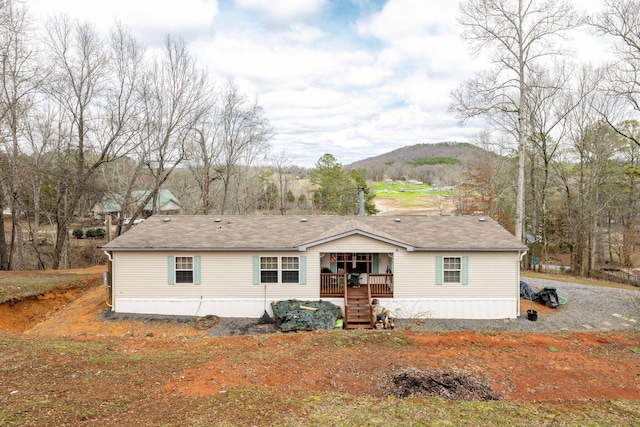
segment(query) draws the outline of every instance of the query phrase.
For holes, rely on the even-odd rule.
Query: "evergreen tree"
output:
[[[359,214],[359,200],[358,189],[362,186],[365,190],[365,213],[372,214],[377,212],[373,202],[374,195],[370,193],[364,178],[364,170],[354,170],[349,173],[344,172],[342,166],[332,154],[327,153],[319,159],[310,174],[310,182],[316,187],[313,191],[313,201],[317,210],[322,213],[345,215]]]

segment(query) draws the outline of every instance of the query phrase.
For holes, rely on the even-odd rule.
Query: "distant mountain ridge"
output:
[[[357,161],[346,166],[350,168],[363,168],[367,169],[376,166],[383,166],[398,163],[404,163],[415,162],[421,159],[428,158],[448,157],[458,159],[463,165],[467,165],[469,161],[475,158],[481,153],[486,153],[485,150],[470,143],[462,142],[442,142],[438,143],[423,143],[410,146],[406,146],[380,155]]]

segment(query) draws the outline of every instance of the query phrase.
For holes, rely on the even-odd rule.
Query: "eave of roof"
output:
[[[105,250],[118,251],[305,251],[309,248],[355,235],[360,235],[410,250],[421,251],[522,251],[528,249],[493,220],[474,217],[441,217],[409,216],[395,218],[391,217],[285,216],[180,216],[153,216],[104,246]]]

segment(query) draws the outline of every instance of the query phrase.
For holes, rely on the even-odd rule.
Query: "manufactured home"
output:
[[[108,302],[114,312],[201,316],[212,314],[222,317],[259,317],[274,301],[294,299],[306,301],[323,299],[342,307],[347,327],[371,325],[371,300],[376,299],[397,318],[484,319],[516,318],[519,314],[520,261],[528,248],[488,216],[232,216],[155,216],[103,246],[109,261],[106,281]]]

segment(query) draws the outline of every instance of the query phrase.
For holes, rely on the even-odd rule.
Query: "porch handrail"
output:
[[[342,273],[320,273],[321,282],[320,287],[320,291],[321,295],[333,295],[340,296],[344,294],[344,285],[346,282],[346,274]]]
[[[345,292],[345,285],[347,282],[347,273],[320,273],[320,294],[326,296],[343,296]],[[394,275],[386,273],[369,273],[367,276],[367,282],[371,295],[375,296],[392,296],[394,289]]]
[[[393,274],[385,273],[373,273],[368,275],[368,281],[370,288],[370,293],[377,296],[386,295],[393,295],[394,286],[393,285]]]

